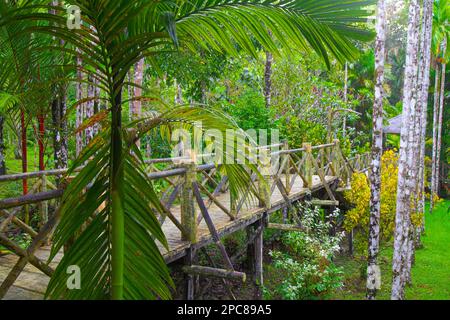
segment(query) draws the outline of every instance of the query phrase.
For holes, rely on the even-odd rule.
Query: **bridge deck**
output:
[[[266,211],[264,208],[259,208],[255,200],[248,199],[243,207],[236,220],[232,221],[219,207],[213,204],[208,208],[209,213],[220,236],[224,236],[229,235],[259,220]],[[42,299],[49,280],[49,278],[33,266],[27,265],[8,293],[5,299],[14,300],[23,300]],[[190,246],[189,242],[181,241],[180,230],[168,219],[163,226],[163,230],[168,240],[170,249],[171,250],[167,251],[161,247],[161,251],[168,263],[172,262],[184,256],[186,249]],[[0,257],[0,284],[5,279],[19,257],[12,255]],[[290,193],[289,198],[292,203],[304,197],[308,190],[304,188],[302,179],[297,179]],[[198,248],[204,246],[212,242],[211,235],[204,221],[199,224],[198,235]],[[271,197],[271,208],[269,214],[287,205],[279,190],[276,188]],[[325,187],[318,176],[314,176],[312,192],[319,191]],[[229,194],[225,193],[218,196],[217,198],[226,208],[230,208]],[[46,247],[37,252],[36,256],[46,261],[49,254],[50,249]],[[180,220],[180,206],[175,206],[170,210],[176,218]],[[55,267],[62,258],[62,254],[58,254],[50,266]],[[330,184],[336,181],[338,177],[326,177],[326,181]]]

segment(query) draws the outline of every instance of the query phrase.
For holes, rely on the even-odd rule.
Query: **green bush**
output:
[[[343,285],[343,274],[342,270],[334,265],[332,258],[335,253],[339,251],[339,245],[344,235],[330,236],[329,231],[331,227],[330,223],[323,220],[319,209],[304,208],[301,220],[301,224],[308,232],[294,232],[285,234],[282,238],[282,242],[285,252],[277,251],[273,251],[270,253],[273,259],[273,267],[282,277],[281,283],[273,290],[266,288],[265,293],[266,297],[272,297],[277,295],[286,300],[311,300],[324,298],[335,290]],[[340,212],[335,212],[336,216]]]

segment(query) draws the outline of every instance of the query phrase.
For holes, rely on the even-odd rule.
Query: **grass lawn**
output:
[[[450,300],[450,201],[444,201],[438,205],[433,214],[427,214],[426,219],[426,234],[423,238],[423,248],[418,250],[416,254],[416,262],[412,271],[413,286],[407,288],[406,297],[409,300]],[[336,263],[344,268],[345,278],[345,283],[344,287],[334,294],[333,299],[346,300],[365,299],[365,272],[366,264],[363,258],[350,259],[347,257],[338,257]],[[383,283],[381,291],[378,297],[381,300],[390,298],[392,271],[392,256],[393,254],[392,245],[382,247],[380,258],[380,266],[382,270]]]

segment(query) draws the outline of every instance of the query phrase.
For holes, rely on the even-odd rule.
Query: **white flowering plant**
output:
[[[332,262],[333,256],[339,251],[340,247],[339,245],[343,238],[343,234],[330,235],[330,231],[332,227],[331,220],[324,217],[319,208],[312,208],[308,205],[301,208],[302,215],[300,219],[300,225],[306,231],[302,232],[290,232],[282,236],[281,240],[285,252],[273,251],[270,254],[273,260],[273,267],[278,271],[283,274],[283,281],[271,292],[266,287],[266,294],[271,296],[278,295],[283,299],[290,300],[307,300],[320,299],[325,297],[334,290],[343,286],[343,271]],[[329,218],[336,218],[341,213],[337,209]]]

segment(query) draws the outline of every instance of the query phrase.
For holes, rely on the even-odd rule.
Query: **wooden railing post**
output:
[[[258,182],[258,188],[260,201],[259,202],[259,206],[262,208],[271,208],[270,197],[271,199],[270,190],[270,184],[269,186],[271,175],[271,169],[272,171],[271,162],[271,158],[270,151],[266,149],[261,149],[259,156],[261,167],[260,173],[261,177]]]
[[[336,139],[332,142],[334,143],[333,152],[332,151],[333,157],[332,162],[334,171],[339,178],[341,174],[341,170],[340,151],[341,153],[340,146],[340,141]]]
[[[304,165],[304,169],[306,182],[307,186],[306,187],[311,189],[313,185],[313,165],[312,156],[313,158],[312,149],[312,144],[310,143],[304,143],[303,145],[303,149],[305,149],[306,157]]]
[[[284,157],[283,162],[285,162],[285,182],[286,190],[288,194],[291,192],[291,179],[290,175],[291,171],[290,162],[289,160],[290,154],[287,153],[282,156]],[[289,145],[287,141],[286,140],[283,144],[283,149],[284,151],[288,151],[289,149]]]
[[[180,197],[181,203],[181,223],[186,233],[185,235],[182,235],[182,241],[189,241],[192,243],[197,243],[197,214],[195,209],[194,200],[194,195],[192,185],[192,183],[196,181],[196,165],[194,161],[181,165],[186,168],[186,172],[182,184]]]
[[[43,201],[39,203],[40,219],[40,225],[41,227],[45,225],[48,221],[48,205],[47,201]],[[47,191],[47,178],[45,174],[41,176],[40,192],[42,192],[43,193]]]

